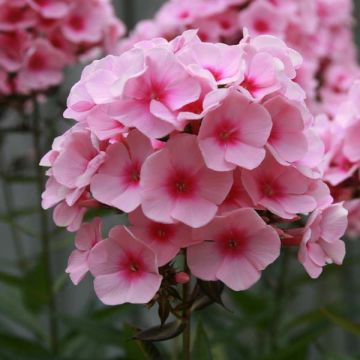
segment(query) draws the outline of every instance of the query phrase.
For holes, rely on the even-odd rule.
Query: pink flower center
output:
[[[231,24],[230,22],[226,20],[222,20],[221,22],[220,20],[220,27],[225,30],[227,30],[231,28]]]
[[[269,32],[270,29],[268,24],[269,23],[262,19],[257,19],[254,24],[254,29],[259,33],[265,33]]]
[[[231,230],[222,235],[219,242],[221,252],[225,255],[237,256],[238,255],[243,253],[246,248],[247,242],[246,237],[241,234],[236,230]]]
[[[173,234],[173,228],[171,225],[158,223],[152,223],[149,228],[149,231],[152,238],[153,239],[158,242],[162,242],[163,243],[168,241],[169,239]]]
[[[30,69],[34,71],[39,71],[43,70],[46,66],[46,58],[42,55],[38,53],[34,53],[29,60],[28,66],[29,68]]]
[[[34,0],[34,2],[40,6],[45,6],[49,5],[50,1],[48,0]]]
[[[210,66],[204,66],[204,68],[208,70],[214,77],[216,81],[218,81],[222,79],[222,75],[223,75],[221,70],[215,68]]]
[[[168,187],[171,195],[176,198],[183,197],[190,197],[194,192],[194,179],[189,175],[182,171],[179,171],[171,177],[170,178],[168,182]]]
[[[13,7],[15,8],[9,8],[5,17],[7,22],[13,23],[17,23],[24,19],[23,18],[24,10],[17,8]]]
[[[121,262],[119,265],[119,270],[122,271],[126,271],[129,278],[139,277],[144,271],[144,265],[141,259],[136,257],[132,254],[128,254],[128,256],[126,260]]]
[[[249,77],[245,77],[244,81],[241,84],[242,87],[246,89],[252,94],[258,90],[258,87],[255,80]]]
[[[180,111],[183,112],[190,112],[196,114],[201,114],[203,110],[203,106],[202,99],[198,99],[197,101],[191,103],[184,106]]]
[[[80,31],[84,30],[85,27],[85,23],[84,18],[78,15],[74,15],[70,18],[69,22],[69,26],[75,31]]]
[[[215,135],[217,140],[220,145],[228,145],[233,144],[237,142],[239,136],[238,129],[234,128],[231,124],[225,121],[219,125],[215,131]]]
[[[125,170],[127,178],[128,183],[134,185],[138,185],[138,184],[140,180],[140,164],[136,163],[133,163]]]
[[[267,181],[265,180],[262,184],[261,189],[262,195],[268,198],[274,198],[279,196],[282,194],[282,190],[280,186],[272,181],[271,180]]]
[[[180,19],[185,19],[189,17],[190,16],[190,12],[187,10],[183,10],[185,11],[180,12],[178,16]]]

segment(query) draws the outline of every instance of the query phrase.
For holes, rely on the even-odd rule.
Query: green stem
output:
[[[282,317],[281,316],[284,312],[284,307],[285,303],[284,299],[285,295],[287,278],[290,255],[289,249],[284,249],[282,254],[280,267],[277,282],[275,289],[274,298],[275,305],[272,322],[272,326],[270,328],[270,342],[271,350],[275,351],[278,347],[278,338],[279,328],[281,324]]]
[[[25,254],[23,248],[18,229],[15,224],[15,219],[10,219],[10,228],[12,240],[12,244],[13,244],[16,256],[16,260],[19,270],[23,273],[25,272],[27,267]],[[10,214],[14,213],[15,209],[12,189],[11,184],[8,183],[8,180],[3,178],[1,182],[2,184],[2,189],[4,201],[4,206],[6,214]],[[0,164],[4,164],[3,156],[0,160]]]
[[[183,313],[183,322],[184,320],[186,326],[182,334],[183,346],[183,360],[190,360],[190,353],[191,331],[191,310],[186,308],[184,308]],[[190,288],[191,284],[190,281],[182,285],[182,295],[183,303],[186,303],[188,300],[190,292]],[[184,250],[184,271],[189,274],[189,270],[187,264],[186,252]]]
[[[41,116],[39,106],[36,98],[33,98],[33,118],[32,129],[33,141],[35,156],[35,162],[34,166],[36,170],[38,199],[38,205],[40,217],[41,240],[42,244],[42,255],[45,272],[45,277],[49,299],[48,310],[48,319],[50,335],[50,348],[55,355],[58,351],[58,334],[57,311],[55,296],[53,285],[52,267],[49,232],[46,212],[41,208],[41,195],[45,184],[43,172],[39,164],[42,156],[41,141]]]

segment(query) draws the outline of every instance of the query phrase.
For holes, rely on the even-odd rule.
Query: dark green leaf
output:
[[[41,257],[40,257],[33,267],[26,273],[23,279],[23,288],[22,286],[24,301],[25,305],[33,312],[38,313],[49,303],[49,292],[47,286],[47,282],[46,277],[47,271],[44,267],[44,264]]]
[[[121,331],[109,325],[101,323],[101,322],[86,318],[74,317],[69,316],[65,315],[58,316],[64,324],[74,331],[78,333],[86,336],[90,338],[100,344],[114,345],[119,347],[121,342]]]
[[[168,318],[170,314],[170,305],[169,301],[166,297],[162,296],[161,296],[158,301],[158,314],[161,321],[161,325],[163,325],[166,321]]]
[[[0,349],[6,349],[11,350],[19,354],[30,354],[28,355],[37,354],[47,354],[47,350],[35,342],[23,338],[8,334],[0,333]]]
[[[10,286],[21,287],[23,284],[23,279],[18,276],[4,272],[0,272],[0,282],[1,282]]]
[[[126,354],[126,360],[162,360],[163,358],[158,348],[152,343],[133,339],[134,335],[137,331],[136,329],[128,325],[125,325],[122,334],[123,339],[121,344]]]
[[[14,289],[10,288],[4,290],[3,288],[0,292],[0,313],[6,318],[7,318],[16,324],[28,330],[36,336],[40,338],[45,338],[42,328],[39,324],[37,320],[24,306],[21,300],[21,294]]]
[[[312,326],[299,335],[293,338],[289,339],[288,345],[284,346],[265,357],[261,358],[261,360],[282,360],[297,359],[298,354],[301,354],[301,359],[306,359],[307,357],[306,355],[310,347],[320,335],[322,335],[328,328],[324,326]]]
[[[327,309],[322,309],[321,311],[324,316],[332,323],[353,334],[360,336],[360,324],[353,322],[353,321],[343,317]]]
[[[175,321],[170,323],[160,326],[153,327],[149,329],[138,332],[134,337],[134,339],[144,341],[148,341],[152,342],[169,340],[176,337],[181,334],[184,330],[186,326],[183,322],[179,321]]]
[[[224,284],[220,281],[206,281],[198,280],[198,283],[201,289],[212,301],[221,305],[221,306],[225,307],[222,300],[221,296],[224,289]]]
[[[200,321],[199,320],[197,327],[194,344],[193,346],[192,353],[192,358],[198,360],[212,360],[213,358],[211,350],[211,345],[202,322]]]

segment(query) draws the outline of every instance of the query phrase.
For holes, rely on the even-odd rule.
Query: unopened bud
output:
[[[184,284],[188,282],[189,282],[190,278],[190,277],[187,273],[183,272],[179,272],[175,274],[175,282],[179,284]]]

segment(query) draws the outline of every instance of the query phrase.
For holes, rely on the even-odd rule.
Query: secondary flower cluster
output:
[[[204,41],[237,44],[243,35],[242,31],[243,27],[247,28],[251,35],[271,34],[282,39],[290,46],[298,51],[304,58],[303,66],[298,70],[296,80],[307,93],[308,103],[316,113],[326,112],[332,115],[336,110],[338,105],[343,99],[352,83],[352,79],[360,74],[357,62],[356,50],[351,27],[353,23],[352,16],[352,0],[346,0],[210,0],[169,0],[161,8],[152,20],[140,21],[129,38],[123,39],[119,45],[119,52],[126,50],[138,41],[160,36],[170,40],[187,29],[194,28],[199,29],[199,37]]]
[[[110,1],[106,0],[0,0],[0,95],[23,94],[28,94],[35,91],[43,91],[62,82],[63,71],[65,66],[76,62],[85,57],[92,57],[96,51],[112,51],[115,44],[124,33],[124,26],[115,16]]]
[[[76,248],[70,257],[68,271],[74,283],[78,283],[89,269],[94,276],[96,294],[105,304],[146,303],[152,299],[161,286],[163,271],[184,248],[191,274],[202,280],[220,280],[233,290],[246,290],[260,278],[262,270],[278,258],[282,241],[287,245],[299,245],[299,260],[312,277],[317,277],[326,263],[341,264],[345,253],[344,244],[340,239],[346,228],[347,212],[341,204],[334,204],[328,188],[321,179],[321,163],[325,147],[313,128],[313,119],[304,102],[304,91],[293,81],[302,61],[300,55],[273,36],[244,37],[239,45],[205,43],[191,30],[169,42],[161,38],[142,42],[120,56],[109,56],[86,67],[79,82],[72,87],[65,116],[77,120],[76,125],[54,141],[53,148],[42,160],[42,166],[49,166],[47,187],[43,195],[43,208],[55,207],[54,222],[76,232]],[[128,214],[128,225],[114,227],[104,241],[100,232],[101,220],[96,218],[90,223],[83,223],[83,217],[89,207],[105,207]],[[301,228],[300,214],[312,214],[305,226]],[[185,281],[186,275],[182,273],[173,281]]]
[[[315,129],[322,139],[325,145],[325,156],[323,162],[324,180],[329,183],[334,198],[340,201],[345,201],[345,206],[349,211],[349,235],[358,235],[360,228],[359,216],[360,208],[360,194],[359,190],[360,186],[359,172],[360,162],[360,149],[359,145],[360,133],[360,81],[356,80],[350,90],[347,98],[339,107],[335,117],[330,119],[326,115],[321,115],[316,118]]]

